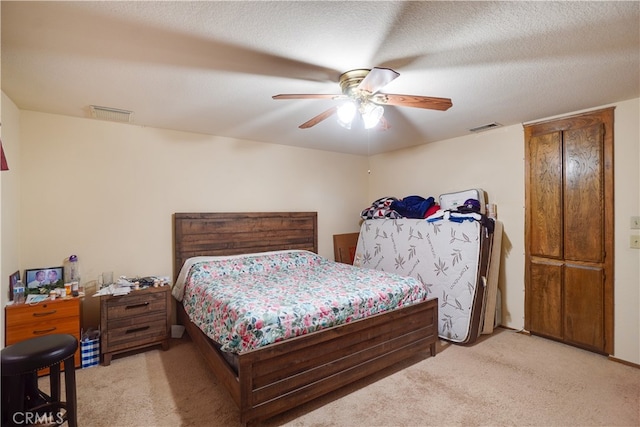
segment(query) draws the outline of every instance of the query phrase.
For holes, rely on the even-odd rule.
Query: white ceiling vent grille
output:
[[[474,132],[480,132],[503,126],[499,123],[495,122],[492,123],[486,124],[484,125],[469,129],[469,131]]]
[[[131,123],[133,112],[131,111],[118,109],[107,107],[95,106],[91,105],[90,108],[92,117],[98,119],[110,121],[127,123]]]

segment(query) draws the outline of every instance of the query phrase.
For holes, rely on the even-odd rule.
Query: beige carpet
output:
[[[640,369],[614,362],[602,356],[544,339],[523,335],[509,330],[500,329],[469,347],[441,343],[437,357],[419,358],[386,372],[373,380],[362,381],[349,388],[293,410],[259,424],[265,426],[543,426],[640,426]],[[156,349],[112,360],[112,365],[89,368],[77,371],[79,421],[80,427],[119,426],[239,426],[239,414],[233,401],[208,370],[196,349],[186,335],[181,340],[173,339],[170,351]]]

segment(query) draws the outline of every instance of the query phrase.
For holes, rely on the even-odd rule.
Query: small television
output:
[[[36,293],[43,289],[52,289],[58,287],[62,287],[64,283],[63,274],[63,266],[58,267],[50,267],[25,270],[25,279],[24,283],[26,288],[26,293]]]

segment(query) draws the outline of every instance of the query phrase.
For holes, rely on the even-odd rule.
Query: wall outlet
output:
[[[633,229],[640,229],[640,216],[632,216],[630,222],[630,228]]]
[[[630,246],[631,248],[640,249],[640,235],[631,235],[630,238]]]

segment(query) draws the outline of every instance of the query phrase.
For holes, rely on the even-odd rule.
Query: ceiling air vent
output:
[[[117,122],[127,123],[131,123],[133,112],[131,111],[118,109],[107,107],[95,106],[91,105],[90,108],[92,117],[98,119]]]
[[[495,122],[492,123],[486,124],[484,125],[469,129],[469,131],[474,132],[480,132],[503,126],[499,123]]]

